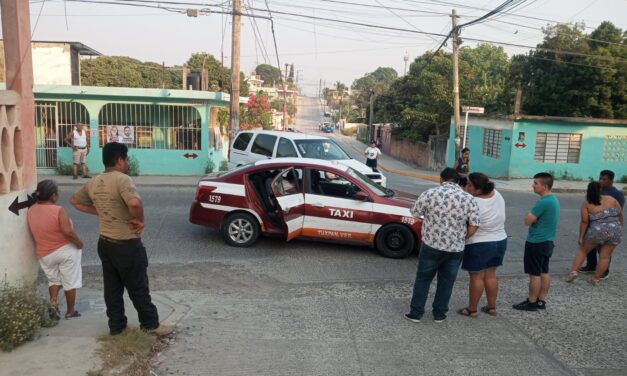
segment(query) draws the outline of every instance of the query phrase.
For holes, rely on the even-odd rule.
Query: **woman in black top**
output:
[[[461,186],[465,186],[467,181],[467,175],[470,169],[470,164],[469,159],[470,151],[467,147],[462,149],[461,155],[455,163],[453,167],[458,173],[459,179],[459,183]]]

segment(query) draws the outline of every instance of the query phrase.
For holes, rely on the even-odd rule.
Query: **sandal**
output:
[[[76,310],[70,315],[66,314],[65,317],[66,320],[68,320],[72,318],[77,318],[81,317],[81,314]]]
[[[491,316],[496,316],[497,314],[496,309],[495,307],[491,307],[486,305],[486,306],[480,308],[481,311]]]
[[[571,283],[578,277],[578,273],[575,271],[571,271],[567,277],[565,281],[565,282],[570,283]]]
[[[466,308],[464,308],[457,310],[457,313],[463,316],[475,318],[477,318],[477,310],[473,311],[469,310],[466,306]]]
[[[595,287],[599,287],[600,285],[600,280],[598,279],[593,278],[589,280],[590,285],[591,284]]]

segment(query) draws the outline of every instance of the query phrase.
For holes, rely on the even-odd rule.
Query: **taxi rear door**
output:
[[[302,234],[305,211],[305,201],[302,184],[302,170],[297,170],[292,168],[283,171],[276,176],[272,182],[272,190],[276,201],[281,210],[279,214],[283,221],[286,232],[286,237],[288,241]]]

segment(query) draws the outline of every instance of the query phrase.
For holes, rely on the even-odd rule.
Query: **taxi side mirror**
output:
[[[354,199],[361,201],[370,201],[370,198],[368,194],[362,191],[357,191],[353,196]]]

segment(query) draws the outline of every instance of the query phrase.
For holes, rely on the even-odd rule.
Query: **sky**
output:
[[[354,80],[380,67],[393,67],[401,76],[405,70],[404,56],[408,57],[408,65],[418,56],[439,46],[444,38],[420,33],[447,34],[451,28],[451,10],[456,9],[462,23],[473,20],[502,4],[505,0],[241,0],[244,12],[268,18],[268,8],[272,11],[279,61],[283,70],[285,63],[293,64],[302,90],[308,94],[316,94],[321,79],[329,88],[339,81],[350,86]],[[107,0],[110,4],[103,4],[103,0],[30,0],[32,40],[81,42],[105,55],[128,56],[144,61],[164,63],[168,66],[181,65],[195,52],[208,52],[219,60],[223,52],[226,66],[231,66],[231,15],[215,13],[232,9],[231,1],[209,0],[172,0],[160,2],[153,0]],[[471,38],[529,46],[534,46],[542,40],[541,28],[553,22],[584,22],[589,33],[605,19],[623,30],[627,30],[627,0],[527,0],[508,13],[492,17],[482,24],[470,26],[462,30],[462,39]],[[248,75],[258,64],[267,63],[278,66],[270,20],[263,18],[242,17],[241,70]],[[175,11],[190,8],[216,11],[193,17]],[[505,46],[508,55],[528,52],[530,48]],[[387,30],[351,24],[346,22],[395,28],[404,30]],[[280,12],[293,13],[326,20],[285,15]],[[463,46],[475,46],[476,42],[465,40]],[[443,48],[450,51],[450,43]]]

